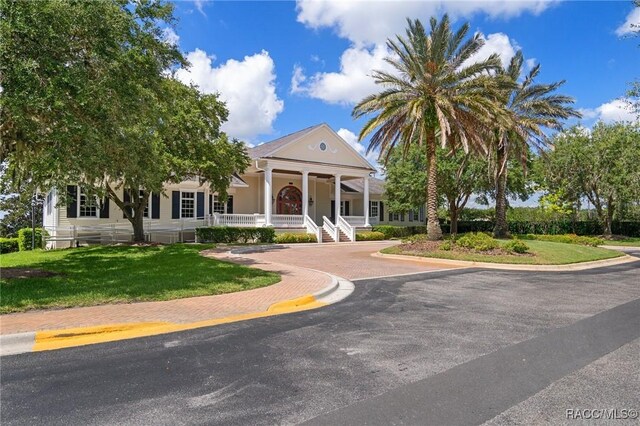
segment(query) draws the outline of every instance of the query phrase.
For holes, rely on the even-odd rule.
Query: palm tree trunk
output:
[[[496,220],[494,230],[494,237],[499,238],[507,238],[509,233],[506,212],[507,203],[506,196],[507,173],[506,160],[506,148],[504,144],[500,144],[497,149],[496,168],[496,210],[495,208]]]
[[[427,169],[428,177],[426,198],[427,200],[427,238],[433,241],[442,239],[442,233],[438,218],[437,210],[438,206],[437,180],[436,145],[436,139],[435,132],[429,132],[427,136],[426,145]]]

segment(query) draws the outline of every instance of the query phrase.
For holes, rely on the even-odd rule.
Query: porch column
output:
[[[308,215],[309,199],[308,182],[308,178],[309,172],[307,171],[303,171],[302,174],[302,212],[303,218]]]
[[[363,193],[364,205],[364,210],[365,226],[368,227],[370,226],[369,221],[369,207],[370,209],[369,202],[369,178],[370,177],[366,176],[363,178],[364,182],[364,189]]]
[[[335,206],[335,210],[334,215],[336,223],[338,222],[338,218],[340,217],[340,207],[341,199],[340,201],[341,193],[341,175],[336,173],[335,178],[335,192],[334,196]]]
[[[265,224],[267,227],[272,225],[271,215],[272,211],[272,170],[269,166],[264,169],[264,202]]]

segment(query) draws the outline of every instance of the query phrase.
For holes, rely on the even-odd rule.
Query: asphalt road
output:
[[[40,353],[33,353],[1,358],[1,424],[175,424],[350,424],[460,424],[567,423],[566,409],[640,409],[640,264],[636,263],[587,271],[555,273],[507,272],[492,270],[460,270],[356,281],[356,290],[347,300],[323,309],[153,337]],[[615,424],[636,423],[628,418]]]

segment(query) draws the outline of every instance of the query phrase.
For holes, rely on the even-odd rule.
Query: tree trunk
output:
[[[450,232],[451,236],[453,236],[457,235],[458,227],[458,208],[457,208],[455,200],[449,200],[449,206],[450,228]]]
[[[145,242],[144,228],[143,221],[143,214],[135,214],[130,220],[132,224],[133,228],[133,241],[137,243]]]
[[[612,233],[612,223],[614,211],[614,204],[611,196],[609,196],[607,202],[607,210],[605,228],[604,233],[606,237],[611,237]]]
[[[507,170],[506,163],[506,148],[504,144],[500,144],[497,149],[496,168],[496,202],[495,217],[494,237],[499,238],[504,238],[508,237],[509,232],[506,214],[507,201],[506,196]]]
[[[427,168],[428,178],[426,199],[427,197],[427,238],[433,241],[442,239],[442,233],[438,218],[437,210],[438,206],[437,179],[436,141],[435,132],[429,132],[427,136],[426,145]]]

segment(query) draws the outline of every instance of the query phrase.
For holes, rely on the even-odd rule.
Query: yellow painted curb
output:
[[[310,295],[294,299],[275,303],[269,307],[267,311],[235,315],[226,317],[183,324],[164,322],[154,322],[115,324],[100,326],[85,327],[36,332],[35,341],[33,351],[43,351],[129,339],[175,332],[265,317],[314,309],[327,305],[327,303],[317,301],[314,296]]]

